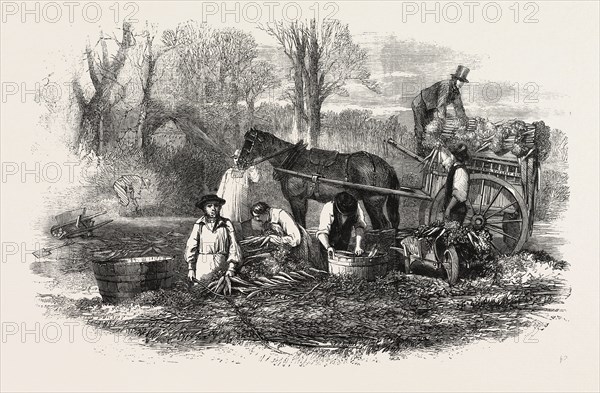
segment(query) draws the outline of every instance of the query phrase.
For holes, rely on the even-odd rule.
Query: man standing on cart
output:
[[[453,104],[456,115],[462,123],[466,124],[467,120],[461,96],[460,90],[464,83],[468,83],[467,76],[470,70],[466,67],[459,65],[456,71],[449,80],[440,81],[427,88],[422,90],[414,99],[412,103],[412,108],[414,116],[415,130],[415,135],[417,143],[417,154],[424,156],[428,155],[423,146],[423,140],[426,126],[432,121],[436,119],[443,122],[446,117],[446,108],[449,104]]]
[[[455,221],[462,225],[467,213],[467,207],[469,187],[469,174],[466,165],[470,158],[467,145],[461,142],[449,149],[451,154],[442,154],[442,164],[448,171],[445,188],[444,209],[445,207],[444,220]]]

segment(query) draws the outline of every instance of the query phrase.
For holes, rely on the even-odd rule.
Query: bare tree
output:
[[[178,67],[180,71],[190,83],[190,87],[194,89],[201,104],[207,102],[218,104],[228,103],[234,107],[243,96],[240,85],[242,76],[251,65],[253,61],[257,56],[257,45],[253,37],[249,34],[233,28],[214,30],[205,25],[190,22],[180,25],[174,30],[167,30],[163,36],[163,42],[168,46],[172,47],[177,46]]]
[[[254,113],[255,103],[258,96],[268,90],[279,86],[281,82],[276,75],[274,66],[266,61],[257,61],[252,63],[250,67],[245,69],[245,72],[241,76],[240,89],[246,102],[248,110],[248,119],[249,127],[253,127],[254,117]]]
[[[184,86],[184,95],[189,99],[191,99],[201,104],[211,100],[209,97],[214,89],[214,86],[208,81],[215,75],[214,64],[210,47],[213,34],[213,30],[208,26],[204,24],[199,25],[193,22],[189,22],[178,25],[174,30],[166,30],[163,34],[162,39],[164,46],[172,48],[176,48],[175,65],[176,69],[187,82]]]
[[[140,103],[138,121],[136,127],[136,147],[143,150],[148,145],[149,139],[146,130],[146,120],[149,106],[151,102],[151,92],[156,79],[156,65],[160,57],[178,46],[175,45],[160,49],[153,48],[153,43],[156,36],[150,30],[147,23],[144,33],[145,41],[141,53],[141,61],[138,61],[136,66],[139,70],[140,74],[140,80],[142,91],[142,99]]]
[[[281,46],[285,54],[289,59],[292,65],[292,73],[293,87],[292,92],[286,92],[286,96],[292,103],[294,110],[294,134],[301,135],[305,129],[304,124],[309,121],[305,111],[305,106],[304,79],[303,75],[304,71],[306,54],[306,35],[303,31],[303,26],[295,22],[287,25],[283,22],[279,21],[272,24],[268,24],[265,26],[258,26],[263,30],[276,39]]]
[[[281,23],[276,23],[262,28],[268,33],[277,39],[284,51],[292,61],[294,69],[301,71],[301,78],[295,72],[294,77],[295,86],[302,84],[302,88],[297,87],[294,101],[294,105],[298,112],[302,107],[303,117],[308,120],[308,141],[311,146],[317,146],[321,125],[321,109],[324,101],[333,94],[347,96],[348,93],[344,86],[348,80],[355,80],[371,90],[379,93],[378,86],[370,78],[370,74],[367,68],[367,52],[353,41],[347,24],[343,24],[338,20],[323,20],[318,24],[313,18],[308,25],[295,23],[285,26]],[[301,89],[303,95],[298,95]]]
[[[118,76],[125,63],[128,49],[133,46],[135,40],[132,33],[131,26],[127,21],[123,23],[121,42],[114,38],[118,46],[117,53],[110,59],[106,42],[109,38],[105,37],[102,33],[99,41],[102,52],[102,59],[96,59],[93,48],[88,44],[85,51],[89,75],[94,88],[94,93],[89,101],[85,98],[82,87],[76,78],[72,83],[76,100],[81,111],[81,119],[79,133],[77,141],[78,145],[84,144],[99,155],[103,153],[106,137],[105,132],[106,126],[105,121],[110,110],[110,100],[113,89],[118,83]]]
[[[222,95],[221,102],[230,102],[234,108],[242,96],[240,86],[241,77],[250,67],[252,62],[257,56],[257,45],[253,37],[249,34],[239,30],[229,28],[222,30],[216,31],[213,37],[212,54],[212,58],[217,61],[219,72],[218,76],[219,84],[219,89]]]

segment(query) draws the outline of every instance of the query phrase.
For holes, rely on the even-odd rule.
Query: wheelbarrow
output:
[[[92,231],[110,223],[114,220],[109,220],[95,224],[94,218],[108,213],[105,211],[90,215],[86,215],[86,207],[74,210],[68,211],[54,217],[57,223],[50,230],[51,235],[59,239],[66,239],[81,236],[86,236],[88,237],[92,235]]]
[[[414,266],[417,262],[426,267],[445,274],[449,285],[454,285],[458,281],[460,266],[459,258],[456,250],[454,246],[445,246],[443,239],[423,238],[417,238],[413,236],[408,236],[400,242],[401,247],[393,247],[393,249],[402,253],[404,257],[404,267],[405,273],[412,273]]]

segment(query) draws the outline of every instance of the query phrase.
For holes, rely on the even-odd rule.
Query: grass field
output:
[[[213,345],[254,343],[276,352],[292,346],[307,356],[328,356],[333,353],[343,357],[384,351],[393,355],[409,349],[423,349],[440,350],[478,340],[500,340],[517,335],[528,328],[543,329],[551,318],[560,317],[561,304],[570,291],[562,277],[566,264],[543,253],[524,252],[510,257],[504,257],[486,268],[462,278],[456,286],[450,288],[437,272],[422,270],[423,275],[407,275],[393,270],[385,277],[373,282],[347,277],[337,277],[314,273],[314,278],[266,289],[251,298],[235,293],[230,297],[216,296],[204,290],[202,284],[191,288],[185,283],[186,267],[181,255],[193,218],[180,218],[160,221],[149,219],[125,219],[113,223],[110,229],[98,231],[97,236],[34,264],[34,272],[54,279],[54,291],[41,295],[49,314],[57,313],[82,320],[89,324],[115,333],[131,335],[149,343],[161,343],[193,349]],[[90,265],[95,256],[116,248],[126,248],[142,236],[148,244],[162,238],[162,255],[175,255],[178,259],[177,282],[172,289],[143,293],[131,302],[115,306],[102,304]],[[239,276],[248,278],[243,269]]]

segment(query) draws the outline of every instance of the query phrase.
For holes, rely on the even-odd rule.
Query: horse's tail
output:
[[[387,214],[392,226],[392,228],[397,229],[400,221],[399,212],[400,196],[395,194],[389,194],[386,203]],[[395,190],[399,189],[400,185],[397,174],[392,167],[391,172],[391,177],[390,188]]]

